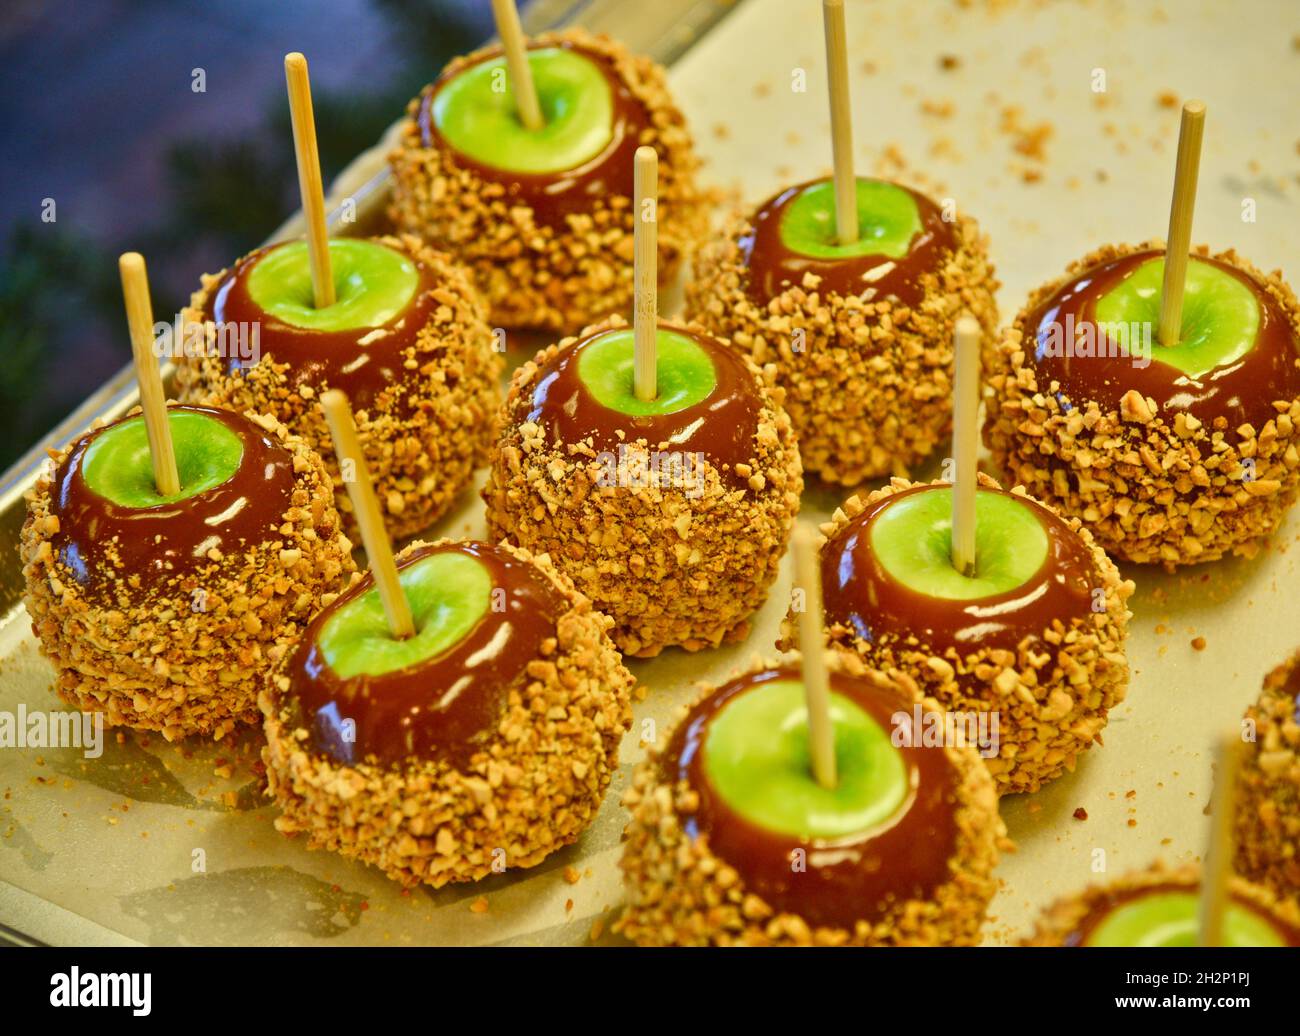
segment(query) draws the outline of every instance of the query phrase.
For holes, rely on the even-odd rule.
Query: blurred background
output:
[[[0,470],[4,469],[131,357],[115,261],[120,251],[139,250],[149,263],[156,319],[170,319],[206,272],[215,272],[262,241],[297,207],[297,189],[282,62],[285,52],[301,49],[309,58],[323,173],[327,184],[356,154],[374,144],[412,96],[452,57],[494,34],[487,0],[7,0],[0,26],[0,410]]]

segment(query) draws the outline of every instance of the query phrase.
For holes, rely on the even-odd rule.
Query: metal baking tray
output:
[[[1290,232],[1297,224],[1300,172],[1293,98],[1300,94],[1300,64],[1290,52],[1295,13],[1287,0],[1140,7],[1110,0],[1081,3],[850,3],[848,13],[856,150],[860,169],[901,178],[974,214],[990,234],[1005,322],[1033,287],[1097,244],[1163,234],[1178,114],[1160,95],[1201,96],[1210,107],[1194,236],[1300,278]],[[608,931],[622,897],[617,862],[624,816],[617,801],[642,750],[633,734],[624,739],[620,770],[596,823],[580,842],[532,869],[461,887],[404,892],[376,871],[286,839],[273,830],[274,809],[258,796],[256,733],[220,746],[109,732],[98,760],[71,749],[0,749],[0,933],[15,941],[104,944],[574,944],[618,942]],[[1135,566],[1129,697],[1078,769],[1034,795],[1005,799],[1001,808],[1018,851],[1003,857],[986,942],[1012,942],[1048,900],[1154,859],[1198,859],[1206,829],[1211,738],[1254,698],[1264,674],[1300,641],[1287,616],[1300,584],[1293,545],[1300,528],[1294,515],[1270,546],[1251,562],[1228,561],[1173,576]],[[756,204],[778,187],[830,170],[820,13],[816,0],[611,3],[539,3],[530,9],[528,29],[578,21],[664,60],[714,182]],[[51,673],[29,633],[16,547],[27,490],[47,447],[64,443],[98,417],[115,416],[134,402],[129,372],[122,372],[58,427],[0,482],[0,711],[52,708]],[[701,681],[714,681],[772,649],[789,593],[788,563],[746,643],[700,654],[677,652],[628,664],[647,690],[635,713],[664,727]],[[387,185],[383,144],[359,157],[331,189],[331,201],[353,198],[362,217],[342,232],[365,232],[380,218]],[[470,491],[432,535],[483,536],[482,503]],[[824,520],[840,494],[812,486],[804,498],[804,519]],[[1241,221],[1245,198],[1255,200],[1256,222]],[[1105,72],[1106,92],[1094,92],[1098,68]],[[295,233],[292,219],[272,239]]]

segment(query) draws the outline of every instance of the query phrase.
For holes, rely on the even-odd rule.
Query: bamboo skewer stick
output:
[[[294,52],[286,55],[284,62],[302,207],[305,218],[315,306],[320,309],[335,303],[335,292],[331,269],[323,190],[307,62],[302,53]]]
[[[171,496],[180,492],[180,484],[162,380],[154,350],[153,315],[145,261],[139,253],[129,252],[119,256],[119,268],[132,349],[133,361],[151,456],[155,486],[160,496]]]
[[[658,162],[657,153],[652,146],[640,146],[635,153],[634,180],[634,347],[634,390],[637,398],[644,401],[653,400],[657,395],[656,342],[658,329],[657,306],[657,192]]]
[[[1180,339],[1183,302],[1206,108],[1201,101],[1187,101],[1182,111],[1173,196],[1171,204],[1158,330],[1158,343],[1167,346],[1176,345]]]
[[[805,596],[804,606],[798,620],[802,662],[802,677],[806,695],[813,776],[822,787],[832,789],[836,787],[838,779],[834,745],[834,731],[830,713],[829,681],[823,644],[824,624],[820,571],[811,531],[802,523],[796,523],[792,538],[795,570],[795,585],[803,589]]]
[[[332,389],[321,395],[321,402],[333,441],[335,453],[341,468],[348,458],[355,464],[355,478],[345,481],[355,514],[373,578],[381,598],[392,636],[397,639],[407,638],[415,632],[411,610],[400,583],[391,543],[379,507],[347,397],[340,390]]]
[[[955,569],[968,577],[974,574],[976,561],[977,416],[979,403],[981,370],[980,357],[980,326],[971,315],[963,315],[957,320],[954,337],[955,367],[953,434],[952,445],[955,472],[952,493],[952,529],[951,560]]]
[[[1198,946],[1221,946],[1225,945],[1224,926],[1235,848],[1233,831],[1237,778],[1241,766],[1243,746],[1239,732],[1235,729],[1221,736],[1215,751],[1215,777],[1211,803],[1211,830],[1206,856],[1202,867],[1198,932]]]
[[[825,39],[829,89],[836,212],[837,238],[842,246],[858,241],[857,191],[853,163],[852,129],[847,64],[847,44],[843,0],[823,0]]]
[[[531,131],[539,131],[545,125],[527,56],[527,44],[521,26],[515,0],[492,0],[492,8],[498,34],[501,38],[519,117],[525,128]]]

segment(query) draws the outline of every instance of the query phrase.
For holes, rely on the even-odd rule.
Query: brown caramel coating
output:
[[[409,254],[420,267],[422,293],[383,335],[363,330],[342,334],[344,347],[356,350],[359,337],[375,334],[371,342],[395,377],[367,373],[345,376],[344,390],[359,395],[353,403],[358,432],[389,533],[399,539],[428,527],[446,512],[470,482],[494,433],[492,421],[499,405],[502,360],[485,320],[482,303],[462,272],[447,256],[426,247],[412,236],[376,238],[376,242]],[[184,357],[177,361],[177,389],[181,400],[274,414],[323,456],[335,484],[336,504],[349,530],[355,530],[351,504],[340,474],[318,396],[333,385],[330,361],[312,362],[312,337],[280,328],[291,363],[276,359],[276,327],[262,326],[260,363],[234,376],[221,356]],[[211,312],[215,296],[232,271],[206,277],[181,316],[187,324],[203,322]],[[339,347],[339,335],[323,332],[313,336],[322,349]],[[209,322],[206,332],[212,342],[216,330]],[[399,343],[390,356],[385,341]]]
[[[1036,289],[1000,341],[986,339],[982,355],[986,374],[984,441],[1006,478],[1066,515],[1080,518],[1109,553],[1135,563],[1160,563],[1168,569],[1234,554],[1252,557],[1280,523],[1300,491],[1300,396],[1260,400],[1268,419],[1234,426],[1224,415],[1205,422],[1191,413],[1159,407],[1157,400],[1129,390],[1116,408],[1091,401],[1068,406],[1056,395],[1064,388],[1038,371],[1031,356],[1033,315],[1055,294],[1085,270],[1164,246],[1159,240],[1138,246],[1106,246],[1071,264],[1064,275]],[[1194,253],[1229,266],[1250,280],[1300,338],[1300,302],[1278,274],[1265,274],[1231,250],[1213,255],[1202,245]]]
[[[284,242],[254,250],[224,272],[207,298],[203,319],[218,326],[259,324],[261,355],[287,366],[287,380],[300,395],[304,387],[319,394],[323,386],[343,390],[354,410],[369,411],[393,383],[402,379],[406,361],[412,355],[421,331],[429,324],[435,308],[444,302],[436,295],[440,282],[426,252],[400,247],[396,249],[412,259],[417,278],[415,292],[407,306],[379,328],[361,327],[330,331],[294,326],[268,313],[252,297],[249,280],[261,259],[292,242]],[[408,416],[418,408],[418,399],[391,395],[385,400],[397,416]],[[227,358],[226,373],[233,376],[240,362]]]
[[[400,765],[409,759],[445,759],[464,770],[485,739],[492,737],[510,689],[523,675],[529,663],[540,656],[543,643],[556,637],[556,622],[568,603],[535,566],[498,547],[473,542],[447,542],[404,551],[401,569],[434,554],[454,553],[473,558],[489,572],[492,594],[500,593],[481,620],[458,642],[424,663],[381,674],[343,679],[332,669],[319,645],[323,629],[338,610],[357,597],[374,589],[374,579],[369,573],[314,618],[282,669],[290,681],[283,699],[296,711],[295,722],[307,731],[310,750],[347,766],[363,761],[381,766]]]
[[[88,594],[59,554],[58,545],[76,530],[64,529],[54,511],[54,484],[44,475],[27,495],[28,512],[21,539],[27,606],[34,633],[58,673],[54,688],[62,699],[86,711],[103,711],[106,723],[161,732],[168,741],[195,734],[220,738],[257,717],[256,690],[296,640],[316,609],[333,599],[354,567],[349,540],[342,534],[329,479],[320,457],[273,418],[249,415],[269,441],[291,457],[292,491],[273,529],[227,554],[216,550],[203,563],[156,575],[143,583],[128,571],[115,578],[114,587]],[[64,467],[77,443],[54,455],[54,472]],[[109,564],[123,557],[110,544],[96,544]]]
[[[754,861],[721,858],[708,835],[693,837],[688,829],[701,809],[701,796],[691,783],[664,777],[680,736],[671,734],[662,753],[653,749],[638,767],[623,802],[630,812],[622,861],[628,902],[616,929],[641,945],[973,945],[979,941],[981,927],[996,886],[992,873],[1005,832],[988,772],[973,747],[921,749],[942,754],[952,781],[951,817],[953,844],[946,860],[948,878],[922,898],[904,897],[843,925],[810,922],[789,900],[783,909],[765,899],[744,878]],[[922,702],[917,684],[905,673],[868,669],[854,656],[828,654],[828,667],[878,690],[886,702]],[[760,669],[799,665],[797,656],[778,662],[763,662]],[[926,710],[938,710],[934,702],[924,701]],[[691,710],[682,709],[682,722]],[[701,702],[714,693],[707,689]]]
[[[1174,366],[1159,362],[1161,346],[1153,341],[1151,363],[1137,367],[1129,357],[1048,355],[1026,350],[1026,359],[1037,369],[1039,381],[1059,384],[1060,398],[1077,407],[1094,401],[1101,409],[1120,410],[1129,391],[1137,392],[1155,412],[1188,414],[1202,424],[1214,426],[1221,418],[1225,427],[1262,424],[1275,416],[1271,400],[1300,397],[1300,371],[1296,364],[1299,341],[1277,301],[1238,268],[1221,259],[1203,260],[1243,283],[1255,295],[1260,309],[1260,322],[1254,347],[1242,358],[1194,380]],[[1034,340],[1053,323],[1078,329],[1085,324],[1095,329],[1096,303],[1140,267],[1163,256],[1163,250],[1150,249],[1118,257],[1084,270],[1058,288],[1023,322],[1027,340]]]
[[[564,351],[580,339],[627,324],[617,317],[546,349],[515,371],[506,404],[501,437],[492,452],[490,474],[483,491],[490,535],[550,556],[615,624],[610,636],[624,653],[650,657],[671,644],[695,650],[742,638],[748,631],[750,617],[762,604],[777,573],[803,488],[798,450],[771,371],[759,371],[745,360],[750,394],[759,401],[749,457],[729,470],[719,470],[707,456],[697,473],[698,491],[666,480],[639,487],[609,484],[609,467],[588,441],[557,442],[531,417],[537,386]],[[645,460],[660,447],[628,432],[627,453]]]
[[[424,93],[412,101],[391,159],[394,181],[390,215],[395,225],[438,244],[465,265],[489,305],[492,325],[568,334],[611,313],[628,311],[632,297],[633,239],[630,171],[614,191],[596,195],[584,211],[563,213],[560,226],[552,213],[537,213],[525,194],[515,193],[492,170],[489,176],[449,148],[427,146],[420,116],[426,101]],[[633,144],[654,146],[659,156],[658,207],[658,275],[661,285],[673,284],[680,268],[707,232],[709,198],[695,185],[699,162],[683,116],[670,97],[663,69],[608,38],[574,29],[541,34],[529,41],[531,46],[571,46],[601,59],[644,112],[646,125]],[[452,61],[443,74],[444,78],[501,51],[490,46]]]
[[[686,334],[710,354],[717,383],[712,393],[702,401],[669,414],[632,417],[604,406],[593,396],[578,370],[584,350],[611,334],[627,333],[616,327],[583,334],[540,369],[526,420],[539,426],[548,442],[587,443],[594,451],[615,453],[625,444],[642,438],[651,448],[669,443],[674,451],[705,456],[729,487],[747,489],[749,476],[738,471],[752,461],[762,399],[755,387],[753,368],[722,341],[661,320],[660,328]]]
[[[263,751],[270,793],[283,811],[275,826],[286,835],[305,834],[309,848],[328,849],[375,866],[406,886],[478,880],[501,870],[529,867],[576,840],[594,819],[617,765],[620,740],[632,721],[630,702],[633,680],[606,634],[610,624],[548,559],[502,543],[498,549],[535,569],[564,602],[552,636],[545,639],[520,676],[508,688],[494,732],[480,741],[463,767],[445,758],[409,760],[405,765],[343,764],[312,750],[286,695],[290,677],[281,670],[259,697],[268,745]],[[416,542],[399,555],[399,561],[425,546]]]
[[[1245,718],[1253,724],[1254,740],[1250,743],[1238,778],[1236,805],[1236,848],[1235,870],[1244,877],[1268,888],[1280,897],[1300,901],[1300,652],[1268,674],[1258,699],[1246,709]]]
[[[901,497],[934,490],[933,484],[916,486],[888,495],[881,495],[852,520],[837,529],[821,548],[821,565],[826,625],[851,629],[859,639],[895,642],[914,636],[939,654],[979,646],[1015,649],[1025,637],[1038,636],[1054,620],[1066,625],[1087,620],[1093,610],[1093,588],[1101,585],[1092,549],[1055,513],[1021,495],[1027,506],[1033,508],[1047,538],[1047,555],[1042,567],[1023,584],[1002,594],[969,600],[952,600],[925,594],[902,583],[884,567],[870,545],[875,520]],[[988,485],[985,490],[1016,496]]]
[[[886,295],[840,295],[811,272],[762,305],[757,301],[744,243],[755,234],[751,213],[736,212],[725,233],[707,242],[694,262],[694,277],[686,287],[686,315],[763,365],[774,363],[798,437],[805,470],[823,481],[850,486],[885,475],[904,475],[929,455],[947,432],[951,418],[952,341],[956,317],[965,310],[975,315],[988,337],[996,333],[997,313],[994,295],[998,284],[975,220],[961,214],[951,228],[953,244],[933,271],[918,273],[919,291],[905,290],[901,293],[921,300],[913,304]]]
[[[1078,613],[1072,604],[1060,615],[1031,613],[1042,621],[1038,629],[1015,640],[966,645],[931,643],[916,631],[905,633],[906,615],[897,616],[897,632],[866,641],[851,622],[835,621],[828,610],[827,644],[862,658],[868,666],[902,669],[914,675],[926,694],[951,712],[994,712],[999,718],[999,756],[985,760],[1000,794],[1030,792],[1075,766],[1076,757],[1098,739],[1111,709],[1125,699],[1129,673],[1124,647],[1130,614],[1126,603],[1136,586],[1125,580],[1077,519],[1063,520],[1091,557],[1103,610]],[[820,529],[830,540],[883,501],[914,488],[907,480],[897,479],[864,497],[850,497]],[[797,636],[796,618],[790,613],[783,624],[781,646],[794,644]],[[981,474],[981,485],[1000,489],[995,481]]]
[[[1158,862],[1146,870],[1128,873],[1103,886],[1091,885],[1078,895],[1057,900],[1044,910],[1031,934],[1021,941],[1021,946],[1079,947],[1091,930],[1114,908],[1145,894],[1173,890],[1199,890],[1200,868],[1191,864],[1174,868]],[[1292,947],[1300,944],[1300,912],[1294,904],[1280,900],[1266,889],[1235,876],[1230,879],[1229,890],[1234,902],[1260,915],[1278,930]]]
[[[754,303],[762,308],[791,287],[800,285],[807,273],[817,277],[820,291],[845,296],[864,295],[870,298],[891,297],[912,308],[923,302],[926,290],[925,274],[938,272],[957,247],[957,238],[952,224],[944,221],[940,210],[929,198],[909,188],[902,187],[915,201],[922,226],[905,255],[895,259],[878,253],[839,259],[820,259],[791,251],[782,239],[780,229],[786,211],[804,189],[820,181],[811,181],[788,188],[761,205],[752,218],[752,230],[740,237],[739,246],[748,270],[747,286]]]
[[[50,545],[85,597],[107,606],[129,606],[184,576],[201,585],[218,567],[276,536],[295,491],[294,456],[255,424],[229,411],[173,404],[169,409],[203,414],[224,424],[242,440],[242,454],[238,468],[226,481],[176,504],[138,508],[119,505],[93,490],[84,479],[83,462],[87,450],[104,430],[122,422],[126,417],[86,434],[73,443],[54,470],[50,512],[59,525]]]

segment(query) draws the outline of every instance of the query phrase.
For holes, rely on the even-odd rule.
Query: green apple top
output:
[[[253,302],[272,318],[295,327],[322,332],[340,332],[381,327],[391,321],[411,304],[419,284],[419,274],[411,257],[379,243],[361,239],[331,239],[328,245],[337,301],[321,309],[314,306],[309,255],[305,241],[294,241],[268,251],[253,265],[248,278],[248,292]]]
[[[951,563],[952,489],[938,482],[880,496],[831,535],[820,554],[827,626],[841,625],[869,644],[880,638],[916,638],[936,653],[955,646],[968,653],[978,645],[1015,647],[1028,635],[1038,636],[1057,619],[1065,623],[1090,616],[1097,577],[1092,551],[1067,523],[1029,497],[982,485],[976,492],[976,568],[970,577],[957,571]]]
[[[286,242],[253,252],[238,262],[222,279],[210,296],[205,317],[215,328],[211,341],[232,377],[253,373],[264,360],[287,366],[290,381],[320,393],[326,386],[343,390],[358,410],[366,408],[376,395],[403,379],[408,352],[430,321],[437,306],[433,273],[405,242],[395,239],[330,239],[329,249],[336,300],[331,306],[315,308],[308,251],[305,241]]]
[[[834,183],[827,178],[787,188],[759,208],[752,219],[752,227],[738,242],[749,272],[748,291],[761,304],[812,274],[819,278],[818,288],[824,293],[871,298],[892,296],[909,305],[917,305],[926,293],[925,275],[935,273],[957,245],[952,222],[930,199],[912,190],[884,180],[859,178],[856,185],[858,239],[845,245],[837,239]]]
[[[293,456],[246,418],[215,408],[173,405],[167,409],[181,491],[165,497],[156,490],[144,417],[129,416],[80,438],[55,471],[53,511],[60,523],[54,547],[75,580],[89,590],[103,591],[128,586],[146,594],[205,566],[219,564],[273,538],[291,506],[295,482]]]
[[[527,55],[544,120],[541,130],[530,131],[520,122],[504,56],[476,62],[442,84],[432,100],[432,116],[437,129],[451,147],[484,166],[532,175],[553,174],[578,167],[599,156],[609,145],[613,137],[614,97],[606,72],[590,57],[569,47],[530,48]]]
[[[314,750],[344,764],[400,765],[411,759],[441,759],[463,769],[485,740],[494,735],[496,722],[512,686],[539,655],[542,641],[554,636],[564,599],[540,570],[504,549],[477,542],[448,542],[412,546],[399,557],[399,580],[411,607],[416,633],[399,641],[389,633],[378,591],[368,576],[315,617],[288,663],[289,695],[298,704]]]
[[[1168,887],[1148,890],[1127,899],[1088,923],[1079,944],[1086,946],[1109,946],[1172,947],[1197,945],[1199,896],[1195,890]],[[1261,947],[1293,945],[1297,933],[1283,931],[1257,910],[1241,902],[1236,901],[1228,903],[1224,921],[1225,944],[1234,947]]]
[[[615,59],[570,39],[532,42],[527,54],[543,118],[542,128],[530,131],[518,117],[508,70],[499,49],[453,61],[435,83],[424,92],[414,115],[422,146],[438,153],[437,169],[460,189],[477,193],[476,204],[486,204],[490,197],[503,196],[507,207],[528,207],[537,226],[567,234],[569,217],[587,214],[610,198],[629,198],[632,186],[634,154],[638,144],[655,140],[656,134],[636,76]],[[483,185],[501,185],[497,195]]]
[[[738,354],[716,339],[661,322],[656,338],[658,395],[650,401],[639,400],[634,391],[634,335],[630,327],[598,331],[554,353],[539,369],[526,419],[545,428],[550,439],[568,443],[588,441],[596,451],[617,460],[628,445],[644,439],[648,450],[668,450],[690,462],[686,475],[704,475],[696,460],[708,460],[726,482],[743,488],[747,483],[736,468],[753,460],[759,413],[763,404],[757,375]]]
[[[1021,326],[1027,339],[1034,342],[1032,362],[1040,373],[1040,383],[1059,382],[1058,399],[1067,410],[1092,404],[1122,413],[1122,398],[1132,390],[1153,401],[1171,423],[1173,412],[1188,412],[1209,427],[1222,417],[1232,429],[1248,422],[1258,427],[1276,416],[1273,401],[1300,398],[1300,377],[1295,361],[1300,355],[1300,330],[1269,291],[1231,257],[1191,256],[1187,269],[1179,341],[1166,347],[1157,338],[1164,268],[1164,254],[1150,249],[1123,252],[1080,271],[1043,296]]]
[[[911,792],[908,771],[903,755],[891,744],[889,732],[851,698],[832,693],[831,706],[839,780],[834,789],[826,789],[812,778],[807,711],[803,683],[788,679],[771,681],[733,699],[713,716],[701,748],[704,774],[714,790],[735,813],[765,829],[805,839],[835,839],[858,835],[880,826],[897,812]]]

